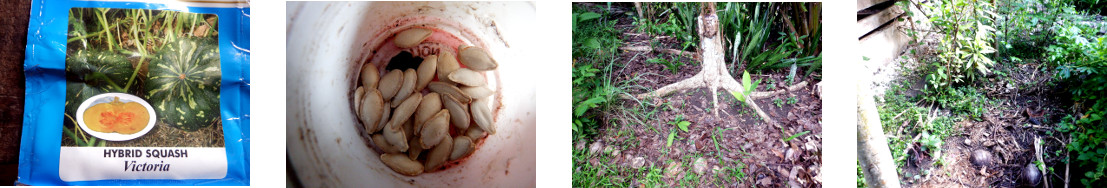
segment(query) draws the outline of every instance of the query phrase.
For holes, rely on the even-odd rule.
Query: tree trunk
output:
[[[730,92],[742,92],[745,88],[727,72],[724,62],[725,52],[718,33],[718,18],[715,12],[715,3],[706,3],[706,9],[703,9],[698,21],[701,51],[702,67],[701,71],[692,77],[663,87],[651,92],[640,94],[635,97],[640,98],[653,98],[666,96],[674,92],[704,87],[709,89],[712,94],[713,113],[718,117],[718,91],[720,88]],[[772,92],[753,92],[752,94],[745,96],[745,103],[756,112],[763,121],[769,124],[775,124],[771,117],[766,114],[754,101],[787,91],[794,91],[807,85],[807,81],[803,81],[787,88]]]
[[[898,188],[900,185],[895,163],[891,156],[887,140],[884,135],[879,114],[877,110],[873,95],[869,87],[868,80],[857,82],[857,101],[858,109],[857,144],[858,159],[868,187],[889,187]]]

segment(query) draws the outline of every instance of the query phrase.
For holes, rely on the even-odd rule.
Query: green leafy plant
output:
[[[757,87],[760,83],[761,81],[759,80],[755,83],[751,83],[751,79],[749,73],[747,72],[743,72],[742,80],[741,81],[744,88],[743,87],[744,90],[740,92],[731,92],[731,93],[737,100],[741,102],[745,102],[746,98],[746,96],[749,96]]]
[[[683,115],[677,115],[675,119],[667,123],[671,125],[677,126],[677,128],[684,132],[688,132],[688,126],[690,126],[691,122],[686,121],[683,119]],[[671,147],[672,143],[676,137],[677,133],[675,130],[671,130],[667,138],[666,144],[667,142],[666,147]]]
[[[774,104],[778,107],[782,107],[785,102],[781,99],[778,98],[774,99],[773,100],[773,104]]]
[[[646,61],[650,63],[665,65],[667,71],[668,70],[673,74],[675,74],[679,71],[679,67],[685,65],[683,62],[676,59],[670,61],[669,59],[661,58],[652,58]]]
[[[804,132],[797,133],[790,136],[782,140],[785,142],[791,141],[792,140],[800,136],[802,136],[809,133],[811,131],[802,131]]]
[[[927,78],[931,88],[952,87],[953,84],[959,84],[989,73],[994,62],[989,56],[996,51],[993,47],[994,36],[995,7],[987,1],[971,0],[939,0],[932,3],[922,4],[923,9],[930,17],[929,23],[933,25],[934,31],[940,33],[939,43],[936,49],[938,60],[933,62]]]
[[[605,17],[606,12],[592,12],[574,7],[574,11],[572,16],[573,42],[573,57],[602,59],[614,56],[619,46],[622,42],[617,36],[619,32],[614,26],[617,20],[610,20]]]

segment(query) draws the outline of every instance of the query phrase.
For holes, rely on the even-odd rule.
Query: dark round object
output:
[[[1038,184],[1040,184],[1042,178],[1041,175],[1042,175],[1040,171],[1034,164],[1035,163],[1029,163],[1024,169],[1022,175],[1022,177],[1029,186],[1034,187],[1038,186]]]
[[[402,71],[408,69],[418,69],[418,66],[425,60],[421,57],[414,56],[411,52],[403,51],[390,59],[389,64],[385,67],[386,72],[392,70],[397,69]]]
[[[993,157],[991,153],[982,149],[978,149],[973,151],[970,157],[971,161],[974,165],[981,166],[989,166],[992,164],[993,158],[992,160]]]

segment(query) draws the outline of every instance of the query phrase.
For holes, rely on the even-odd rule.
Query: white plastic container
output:
[[[529,65],[525,58],[536,57],[534,37],[535,8],[533,2],[289,2],[287,9],[287,146],[288,158],[303,187],[535,187],[535,125],[536,121],[534,65]],[[487,74],[491,88],[496,91],[492,101],[497,134],[489,135],[470,157],[445,170],[413,176],[400,175],[381,163],[363,132],[358,131],[359,124],[353,111],[351,98],[361,66],[364,62],[386,63],[395,51],[385,49],[389,36],[415,25],[434,27],[451,34],[459,41],[486,49],[499,63],[499,68]]]

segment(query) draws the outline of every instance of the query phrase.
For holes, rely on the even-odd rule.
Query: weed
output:
[[[683,62],[675,58],[672,60],[667,59],[663,58],[652,58],[646,61],[649,63],[665,65],[667,71],[668,69],[672,74],[676,74],[679,70],[679,67],[685,65]]]
[[[784,103],[784,101],[783,100],[779,98],[775,98],[774,100],[773,98],[773,104],[774,104],[778,107],[782,107]]]
[[[802,131],[804,132],[797,133],[792,135],[788,137],[783,139],[784,142],[787,142],[794,139],[798,137],[809,133],[811,131]]]
[[[675,119],[675,120],[668,122],[668,124],[677,126],[681,131],[688,132],[688,127],[691,123],[683,120],[683,115],[677,115]],[[671,147],[672,144],[677,134],[676,130],[671,130],[670,133],[667,138],[666,147]]]

